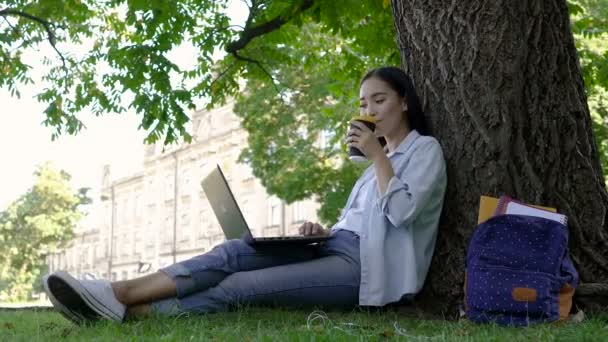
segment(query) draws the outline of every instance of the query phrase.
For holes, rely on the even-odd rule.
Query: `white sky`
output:
[[[38,102],[32,97],[40,91],[40,84],[20,86],[21,98],[11,97],[8,89],[0,88],[0,158],[2,169],[0,176],[0,211],[5,210],[8,205],[33,185],[34,178],[33,173],[38,165],[48,160],[71,175],[74,188],[91,187],[94,193],[98,192],[101,181],[102,168],[104,164],[111,164],[113,178],[126,176],[141,169],[143,158],[143,140],[146,133],[137,129],[142,118],[131,111],[119,115],[111,113],[96,118],[92,113],[83,112],[78,115],[87,128],[82,130],[77,136],[64,135],[51,142],[52,129],[42,125],[45,105]],[[232,0],[228,12],[233,19],[232,24],[242,24],[247,14],[245,4],[240,0]],[[197,52],[191,48],[185,48],[176,53],[175,63],[182,67],[193,63]],[[42,76],[37,73],[41,68],[35,67],[31,75],[35,79]],[[42,60],[42,53],[33,51],[31,55]],[[54,52],[49,49],[47,56],[55,58]]]

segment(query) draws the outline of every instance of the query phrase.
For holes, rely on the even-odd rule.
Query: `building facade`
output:
[[[238,156],[247,142],[247,133],[241,128],[239,118],[232,112],[233,102],[211,111],[199,111],[194,114],[192,120],[193,143],[164,147],[162,143],[145,146],[143,169],[139,172],[121,179],[113,179],[109,167],[104,168],[102,183],[101,198],[95,199],[88,215],[77,227],[75,239],[64,250],[46,257],[50,271],[65,270],[78,277],[90,273],[112,280],[132,279],[171,264],[204,253],[225,239],[222,231],[200,185],[201,180],[219,163],[249,225],[257,236],[265,236],[297,233],[297,229],[304,220],[315,221],[318,203],[312,199],[294,203],[289,205],[268,194],[247,165],[237,163]]]

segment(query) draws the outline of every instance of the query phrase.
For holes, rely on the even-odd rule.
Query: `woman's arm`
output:
[[[394,226],[396,227],[406,224],[416,219],[421,210],[425,208],[432,194],[438,195],[441,193],[435,191],[440,187],[445,188],[447,181],[445,165],[441,148],[436,141],[429,141],[417,146],[406,167],[401,173],[390,178],[387,185],[384,193],[379,193],[378,205],[381,211]]]
[[[381,153],[376,155],[376,157],[373,161],[374,166],[375,166],[378,188],[380,196],[383,196],[386,192],[389,182],[395,175],[392,165],[389,159],[386,154]]]

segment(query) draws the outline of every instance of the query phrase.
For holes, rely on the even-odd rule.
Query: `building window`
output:
[[[180,192],[182,196],[187,196],[191,195],[192,191],[192,178],[190,169],[186,169],[182,172],[181,179],[181,185]]]
[[[206,227],[210,218],[206,215],[206,211],[204,209],[199,211],[199,219],[200,224],[194,225],[197,227],[196,230],[195,237],[197,240],[201,240],[207,236],[206,229],[203,227]]]
[[[301,202],[295,202],[291,205],[292,211],[292,222],[295,223],[299,223],[303,222],[307,219],[306,216],[303,203]]]
[[[122,207],[120,211],[121,212],[120,221],[121,224],[127,223],[129,220],[130,209],[129,207],[130,203],[128,199],[125,199],[123,202]]]
[[[120,251],[116,251],[118,252],[116,254],[122,256],[120,257],[125,257],[129,255],[129,248],[128,248],[130,241],[129,242],[127,233],[123,233],[121,237],[120,236],[119,247]]]
[[[164,228],[164,229],[162,233],[162,240],[163,244],[168,244],[172,243],[173,239],[173,216],[169,215],[165,217]]]
[[[244,162],[246,163],[241,164],[241,170],[240,174],[242,175],[244,180],[249,181],[251,181],[251,184],[253,184],[254,174],[253,176],[253,171],[249,163],[248,162]]]
[[[148,181],[148,183],[146,189],[145,188],[147,195],[147,203],[154,203],[157,198],[157,191],[155,181],[153,177],[155,176],[153,174]]]
[[[143,247],[143,241],[139,240],[134,243],[134,255],[140,258],[142,257]]]
[[[147,210],[146,215],[148,219],[147,221],[147,225],[150,226],[151,226],[153,222],[153,218],[156,213],[156,204],[150,204],[147,206]]]
[[[181,219],[180,222],[181,226],[186,227],[190,225],[190,216],[189,212],[185,212],[181,215]]]
[[[87,260],[88,258],[87,264],[91,266],[93,266],[95,263],[95,248],[94,246],[90,246],[93,248],[87,248]]]
[[[268,226],[280,226],[281,224],[281,202],[277,197],[273,196],[271,196],[268,200]]]
[[[166,200],[170,200],[173,199],[174,191],[174,175],[171,173],[166,173],[165,176],[165,183],[164,181],[165,189],[165,196],[164,196]]]
[[[189,236],[191,233],[189,229],[185,228],[178,230],[179,240],[180,243],[185,243],[189,241],[190,240]]]
[[[140,218],[142,215],[142,207],[141,194],[140,196],[139,194],[135,196],[134,201],[134,206],[133,204],[134,210],[134,217],[136,218]]]
[[[100,243],[96,243],[94,247],[94,263],[98,258],[102,258],[103,256],[101,251],[102,249],[102,247]]]
[[[141,244],[142,240],[141,233],[138,231],[133,231],[132,234],[132,242],[131,246],[132,250],[132,255],[139,253],[138,246],[139,245]]]
[[[81,258],[81,262],[87,267],[90,265],[89,260],[89,251],[87,247],[84,247],[82,251]]]
[[[221,165],[222,163],[221,167],[222,171],[228,182],[230,182],[233,178],[233,163],[231,160],[227,159],[226,160],[222,160]]]
[[[241,183],[240,188],[241,188],[243,193],[242,194],[243,198],[246,198],[250,196],[252,197],[255,196],[256,191],[255,186],[255,181],[252,175],[251,177],[246,179]]]

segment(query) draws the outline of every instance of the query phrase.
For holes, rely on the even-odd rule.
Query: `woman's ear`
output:
[[[404,98],[402,105],[402,109],[403,111],[407,111],[408,109],[407,102]]]

